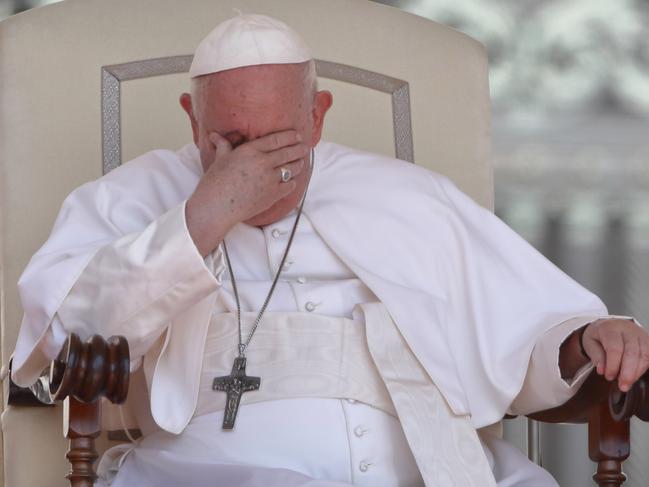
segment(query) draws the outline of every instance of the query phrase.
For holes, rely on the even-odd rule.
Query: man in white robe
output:
[[[49,240],[34,256],[19,283],[25,314],[14,358],[13,379],[28,386],[58,350],[67,333],[125,335],[130,341],[133,371],[143,371],[139,417],[144,436],[121,457],[114,452],[101,463],[103,482],[116,486],[231,485],[452,485],[553,486],[554,480],[497,437],[492,427],[508,411],[522,414],[559,405],[573,395],[593,367],[626,390],[649,367],[649,337],[629,317],[610,317],[600,300],[559,271],[495,217],[464,195],[446,178],[411,164],[319,141],[325,115],[333,100],[330,93],[316,90],[313,63],[307,47],[287,26],[263,16],[242,16],[219,25],[198,47],[192,68],[193,94],[180,97],[193,128],[194,142],[179,151],[153,151],[74,191],[65,201]],[[273,297],[247,352],[249,374],[262,376],[262,389],[244,395],[234,431],[221,430],[225,394],[210,389],[212,377],[228,374],[237,348],[236,301],[224,261],[222,241],[228,244],[247,334],[275,275],[305,191],[302,219]],[[109,460],[114,457],[120,467],[116,476]],[[342,373],[342,364],[360,364]]]

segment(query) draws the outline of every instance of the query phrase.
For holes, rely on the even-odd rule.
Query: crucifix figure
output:
[[[231,374],[227,376],[216,377],[213,382],[213,390],[227,392],[222,429],[229,430],[233,429],[239,406],[242,394],[249,391],[258,390],[260,386],[260,377],[254,377],[246,376],[245,370],[247,358],[240,356],[235,358]]]

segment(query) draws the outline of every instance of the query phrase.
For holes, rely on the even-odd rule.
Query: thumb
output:
[[[208,136],[209,140],[214,146],[216,151],[219,156],[226,154],[232,151],[232,147],[229,141],[218,133],[216,132],[210,132]]]
[[[597,373],[601,375],[604,373],[606,365],[606,353],[603,347],[599,341],[591,337],[583,336],[583,345],[585,350],[587,354],[591,359],[597,370]]]

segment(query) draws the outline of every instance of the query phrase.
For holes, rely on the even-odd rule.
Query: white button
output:
[[[316,304],[310,301],[306,303],[305,306],[306,311],[311,312],[315,311],[315,310],[317,306]]]
[[[361,461],[359,464],[359,469],[361,472],[365,472],[368,471],[370,465],[373,465],[370,463],[365,461]]]
[[[362,426],[358,426],[353,429],[355,436],[359,438],[363,436],[368,430],[364,428]]]
[[[301,276],[297,278],[297,282],[301,284],[303,284],[307,282],[307,281],[306,277],[302,276]]]
[[[278,238],[284,233],[280,231],[280,230],[276,228],[277,229],[273,229],[271,233],[272,237],[277,239]]]

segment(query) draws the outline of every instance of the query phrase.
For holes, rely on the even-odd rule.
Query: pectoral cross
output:
[[[235,358],[231,373],[229,376],[216,377],[213,382],[213,390],[218,391],[222,391],[227,392],[222,429],[229,430],[233,429],[239,406],[242,394],[249,391],[258,390],[260,387],[260,377],[254,377],[246,376],[245,370],[246,364],[246,358],[241,356]]]

